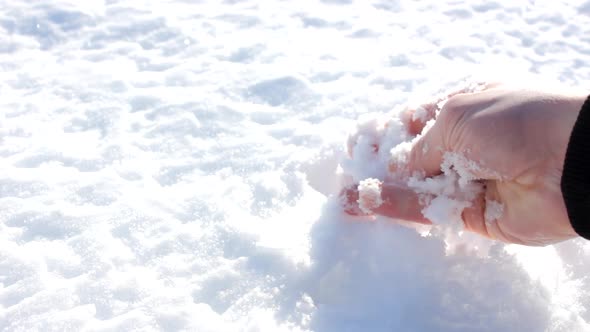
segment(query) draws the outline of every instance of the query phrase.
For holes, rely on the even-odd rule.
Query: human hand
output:
[[[461,214],[466,229],[488,237],[506,242],[530,245],[545,245],[565,240],[577,236],[569,221],[561,191],[560,184],[564,161],[570,134],[580,109],[586,97],[584,92],[558,90],[520,89],[495,84],[489,86],[483,91],[472,93],[458,93],[451,96],[436,117],[436,102],[422,105],[422,112],[426,111],[426,116],[416,121],[412,115],[413,109],[405,114],[408,131],[414,134],[421,132],[427,120],[437,117],[434,124],[415,144],[410,151],[407,165],[400,165],[396,171],[422,172],[428,177],[439,175],[445,153],[460,154],[470,164],[471,178],[484,184],[484,191]],[[381,196],[384,203],[371,212],[391,217],[425,223],[430,223],[420,212],[423,208],[417,194],[410,189],[393,183],[383,183]],[[343,193],[350,203],[359,195],[355,189],[348,189]],[[489,214],[491,205],[504,207],[493,214]]]

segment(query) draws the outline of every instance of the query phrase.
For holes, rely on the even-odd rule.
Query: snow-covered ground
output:
[[[306,331],[586,331],[590,330],[590,244],[579,239],[544,248],[506,246],[456,232],[434,231],[428,236],[384,219],[367,222],[344,215],[331,195],[338,191],[337,165],[344,156],[346,138],[362,114],[390,112],[398,106],[440,91],[477,72],[503,73],[508,82],[522,71],[577,87],[590,82],[590,1],[479,1],[307,0],[31,1],[3,0],[0,9],[0,329],[8,331],[133,331]]]

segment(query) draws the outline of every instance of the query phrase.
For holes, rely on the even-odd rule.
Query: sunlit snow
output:
[[[339,191],[339,164],[346,153],[346,140],[362,115],[390,113],[400,105],[422,100],[478,73],[493,73],[510,82],[520,73],[530,73],[571,86],[587,86],[590,78],[590,1],[563,1],[242,0],[170,0],[44,1],[0,0],[0,287],[0,331],[590,331],[590,242],[575,240],[543,248],[504,246],[452,228],[418,231],[382,218],[372,221],[346,216],[333,195]]]

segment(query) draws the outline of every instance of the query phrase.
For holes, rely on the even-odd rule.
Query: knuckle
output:
[[[451,97],[447,102],[446,102],[441,111],[440,115],[444,141],[443,144],[448,148],[454,146],[461,138],[465,125],[468,121],[471,114],[470,99],[468,95],[462,94]]]
[[[441,116],[449,120],[456,119],[463,117],[468,110],[469,101],[469,97],[465,94],[459,94],[449,98],[442,108],[440,116]]]

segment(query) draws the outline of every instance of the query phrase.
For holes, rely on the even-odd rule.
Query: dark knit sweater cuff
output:
[[[572,131],[568,145],[566,154],[561,182],[561,188],[570,221],[575,231],[581,236],[590,240],[590,97],[588,97],[582,107]]]

